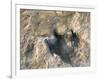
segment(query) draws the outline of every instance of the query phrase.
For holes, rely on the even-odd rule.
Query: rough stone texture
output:
[[[20,68],[23,69],[33,69],[46,68],[71,67],[80,67],[90,66],[90,14],[89,12],[85,12],[63,11],[44,11],[28,9],[21,9],[20,12]],[[68,51],[64,53],[64,51],[62,50],[60,55],[59,55],[55,53],[52,55],[50,52],[49,48],[45,42],[45,39],[51,39],[51,38],[53,34],[52,32],[55,27],[58,33],[58,34],[62,35],[66,34],[67,37],[64,37],[65,42],[66,41],[65,45],[66,43],[67,48],[64,48]],[[70,29],[72,29],[77,35],[79,39],[79,45],[77,49],[75,46],[74,50],[71,43],[71,34]]]

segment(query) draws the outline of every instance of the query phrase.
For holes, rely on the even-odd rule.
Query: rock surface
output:
[[[47,11],[39,10],[25,9],[21,9],[20,12],[20,69],[32,69],[49,68],[54,68],[71,67],[83,67],[90,66],[90,13],[88,12],[84,12],[66,11]],[[63,46],[59,48],[59,51],[57,47],[55,43],[55,45],[53,54],[52,55],[49,47],[45,41],[46,39],[49,40],[53,39],[52,42],[54,42],[55,38],[51,38],[55,35],[53,35],[53,30],[56,29],[58,34],[58,35],[62,36],[61,38],[61,44],[65,44],[60,46]],[[71,35],[70,29],[72,29],[75,34],[76,32],[76,34],[79,39],[79,46],[73,48],[71,40],[72,33]],[[56,53],[57,51],[60,52],[59,54]],[[56,44],[59,45],[60,43],[59,44]],[[66,43],[63,43],[64,42]]]

